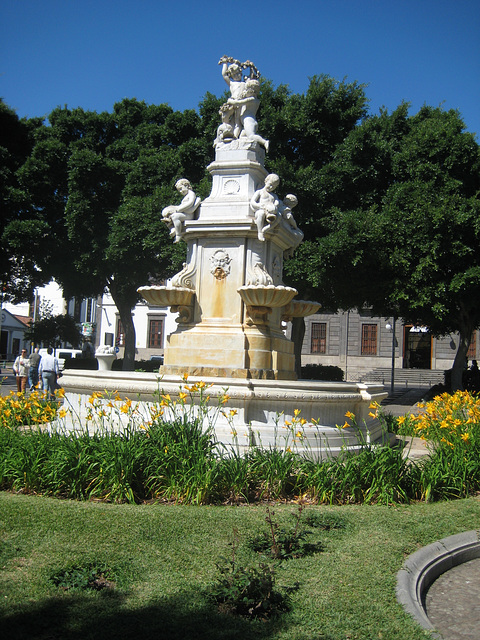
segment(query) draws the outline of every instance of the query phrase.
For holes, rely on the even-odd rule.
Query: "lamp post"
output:
[[[395,355],[396,339],[395,335],[396,319],[394,315],[392,318],[392,324],[388,323],[386,325],[386,329],[392,332],[392,339],[391,362],[391,374],[390,395],[392,396],[394,392],[395,363]]]

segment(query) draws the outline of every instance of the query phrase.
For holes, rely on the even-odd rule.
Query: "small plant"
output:
[[[113,589],[116,585],[111,579],[111,572],[104,566],[91,563],[84,565],[73,565],[55,573],[51,576],[50,581],[56,586],[66,591],[73,590],[94,590]]]
[[[289,528],[280,526],[273,518],[276,513],[267,506],[267,515],[265,519],[268,526],[268,530],[250,540],[250,547],[255,551],[264,553],[269,552],[271,556],[275,559],[283,560],[302,557],[321,551],[322,547],[319,543],[310,543],[306,540],[311,533],[301,522],[302,514],[304,507],[301,503],[297,512],[293,514],[295,521],[294,526]]]
[[[275,589],[275,568],[262,561],[257,567],[251,566],[240,566],[235,553],[238,547],[238,532],[235,528],[233,541],[231,544],[232,554],[230,559],[223,559],[222,563],[217,564],[217,568],[220,573],[218,580],[210,587],[209,594],[210,599],[219,607],[221,612],[253,618],[267,619],[281,612],[289,609],[288,596]]]

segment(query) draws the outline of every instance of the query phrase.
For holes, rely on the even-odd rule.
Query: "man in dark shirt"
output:
[[[33,353],[31,354],[30,358],[29,381],[29,385],[30,391],[33,391],[36,387],[39,381],[39,372],[38,370],[41,357],[39,353],[39,348],[35,348]]]

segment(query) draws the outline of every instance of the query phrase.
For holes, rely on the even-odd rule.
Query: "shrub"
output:
[[[343,381],[344,377],[344,371],[339,367],[331,365],[311,364],[307,364],[301,367],[301,375],[302,379],[309,380],[334,381]]]
[[[65,359],[64,369],[81,370],[98,370],[98,362],[96,358],[86,357],[69,358]]]
[[[261,561],[257,567],[239,564],[236,554],[238,542],[238,534],[235,530],[231,558],[223,559],[221,563],[217,563],[217,568],[220,574],[218,580],[208,588],[208,596],[223,612],[253,618],[260,618],[267,619],[290,608],[288,596],[275,588],[276,575],[274,567]]]

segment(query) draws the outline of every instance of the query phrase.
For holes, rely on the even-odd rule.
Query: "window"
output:
[[[476,359],[476,331],[474,331],[471,336],[471,340],[467,354],[467,359],[472,360],[472,359]]]
[[[362,324],[361,351],[361,355],[377,355],[377,324]]]
[[[124,346],[125,344],[125,340],[123,327],[122,323],[120,319],[118,319],[117,324],[116,345],[119,346]]]
[[[164,321],[164,318],[153,318],[149,320],[148,348],[163,348]]]
[[[323,322],[312,322],[311,327],[311,353],[315,353],[326,354],[326,343],[327,323]]]

